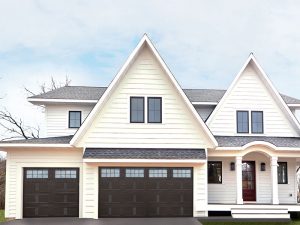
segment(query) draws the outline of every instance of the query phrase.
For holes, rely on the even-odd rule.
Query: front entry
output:
[[[243,195],[243,200],[246,201],[256,201],[256,187],[255,168],[255,161],[243,161],[242,166],[242,177]]]

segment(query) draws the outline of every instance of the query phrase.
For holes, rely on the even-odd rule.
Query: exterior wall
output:
[[[208,216],[207,205],[208,201],[207,194],[207,165],[206,163],[198,166],[194,166],[194,213],[194,217],[203,217]]]
[[[214,135],[226,135],[230,136],[239,135],[236,131],[236,110],[258,110],[264,112],[264,135],[271,136],[288,136],[293,137],[299,136],[277,104],[251,64],[246,67],[246,68],[233,89],[231,91],[221,106],[208,125]]]
[[[148,48],[146,46],[141,52],[111,95],[78,145],[86,147],[124,147],[181,148],[206,148],[208,144],[207,136],[201,128],[192,114],[188,109],[182,98],[176,90]],[[134,123],[130,123],[129,106],[130,96],[157,96],[162,97],[162,124]]]
[[[65,149],[63,148],[55,149],[46,148],[42,149],[38,148],[35,149],[24,148],[20,149],[10,149],[7,153],[7,163],[6,186],[5,209],[5,217],[10,218],[14,218],[21,219],[23,216],[23,168],[26,167],[75,167],[80,169],[80,198],[79,202],[81,206],[82,201],[82,188],[83,184],[82,179],[82,149]],[[80,207],[79,215],[82,216],[82,212]]]
[[[46,135],[47,137],[73,135],[77,130],[78,129],[70,128],[68,127],[69,117],[69,111],[81,111],[82,113],[82,123],[95,105],[77,104],[51,104],[47,105],[46,106],[45,111]]]
[[[235,162],[235,158],[230,157],[226,158],[216,157],[208,157],[208,161],[222,161],[222,184],[208,184],[208,203],[213,204],[213,203],[224,204],[235,204],[236,202],[236,176],[235,171],[231,171],[230,168],[230,164],[231,162]]]

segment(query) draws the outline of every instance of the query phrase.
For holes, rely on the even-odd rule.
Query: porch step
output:
[[[247,219],[245,218],[258,219],[272,219],[270,218],[277,219],[290,219],[290,214],[288,213],[288,209],[280,208],[232,208],[231,210],[231,214],[233,218],[240,218]]]

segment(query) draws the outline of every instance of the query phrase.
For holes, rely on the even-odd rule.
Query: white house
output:
[[[47,138],[0,142],[0,150],[7,151],[6,200],[5,216],[20,219],[26,217],[47,217],[68,216],[84,218],[121,217],[179,217],[183,216],[206,217],[211,212],[219,211],[230,212],[233,217],[246,218],[260,217],[273,218],[289,218],[288,212],[300,211],[297,201],[297,183],[296,170],[299,166],[300,152],[300,126],[295,116],[296,110],[300,108],[300,100],[278,93],[253,55],[251,54],[228,90],[190,89],[182,89],[146,34],[108,87],[87,87],[75,86],[63,87],[47,93],[27,98],[32,104],[45,106],[45,114]]]

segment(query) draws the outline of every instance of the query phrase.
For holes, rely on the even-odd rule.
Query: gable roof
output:
[[[78,102],[83,101],[92,103],[96,103],[100,99],[108,87],[102,87],[80,86],[65,86],[49,92],[42,94],[33,96],[28,98],[28,101],[33,103],[36,102],[42,102],[46,100],[64,100]],[[218,103],[226,92],[226,90],[218,89],[182,89],[188,98],[192,103],[199,102]],[[280,94],[286,104],[300,104],[300,100],[283,94]]]
[[[213,111],[207,121],[207,124],[210,124],[216,114],[222,106],[227,97],[228,97],[242,75],[247,66],[252,62],[253,62],[257,69],[258,69],[259,73],[257,73],[263,81],[266,86],[274,98],[278,105],[288,117],[288,119],[297,130],[298,133],[300,133],[300,125],[299,123],[288,107],[286,103],[284,102],[283,98],[278,92],[275,88],[265,72],[255,58],[253,54],[254,53],[251,53],[243,66],[228,89],[223,96],[219,103]]]
[[[170,80],[170,81],[174,86],[176,90],[182,98],[200,126],[204,131],[213,146],[217,146],[217,142],[213,135],[210,131],[188,99],[179,85],[171,72],[155,48],[146,34],[142,38],[121,69],[117,74],[91,112],[76,133],[70,142],[71,145],[76,145],[80,139],[84,134],[95,118],[112,93],[116,86],[117,86],[132,64],[142,48],[147,45]]]

